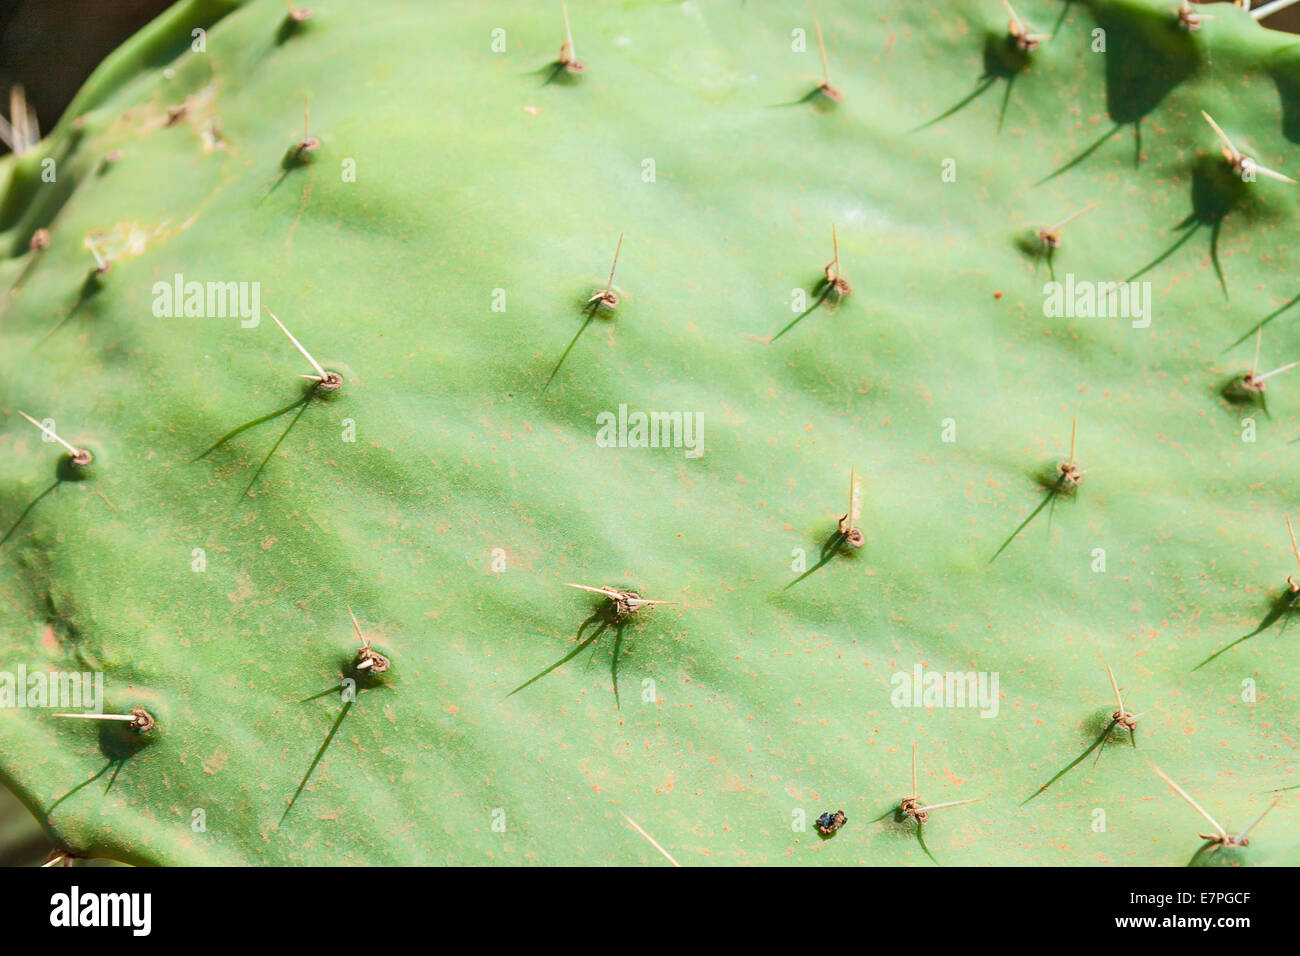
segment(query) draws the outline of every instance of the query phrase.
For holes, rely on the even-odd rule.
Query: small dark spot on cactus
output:
[[[1078,481],[1071,481],[1067,474],[1072,476],[1078,467],[1069,462],[1061,462],[1054,466],[1045,466],[1031,473],[1031,477],[1047,494],[1048,500],[1060,496],[1069,496],[1078,488],[1082,478],[1082,471],[1078,472]]]
[[[1177,11],[1178,23],[1187,30],[1194,32],[1200,29],[1204,19],[1214,19],[1214,15],[1207,15],[1196,13],[1187,0],[1182,0]]]
[[[386,672],[391,667],[391,661],[385,656],[368,647],[359,650],[355,664],[355,669],[372,675],[376,675]]]
[[[1039,38],[1029,34],[1018,33],[1013,30],[1010,36],[1014,42],[1017,49],[1026,52],[1032,52],[1038,49],[1039,43]]]
[[[1054,250],[1044,239],[1041,234],[1043,230],[1026,229],[1017,233],[1014,240],[1014,244],[1018,251],[1028,259],[1035,262],[1047,259]]]
[[[302,139],[290,147],[281,161],[281,167],[285,172],[304,166],[311,162],[311,153],[319,149],[321,145],[320,141],[314,137]]]
[[[137,711],[133,710],[130,715],[137,718],[129,722],[112,721],[101,726],[98,738],[100,751],[108,762],[103,770],[113,769],[104,793],[110,791],[122,769],[126,766],[127,762],[156,743],[159,736],[154,730],[153,716],[143,711],[147,720],[137,717]]]
[[[640,605],[636,603],[640,600],[639,595],[633,591],[620,592],[611,598],[609,602],[604,607],[604,611],[608,619],[615,621],[623,621],[629,617],[638,610]]]
[[[910,817],[920,824],[924,824],[928,819],[928,811],[923,808],[919,797],[906,797],[901,800],[896,812],[901,820]]]
[[[75,454],[67,454],[64,459],[72,466],[77,469],[86,469],[93,463],[94,459],[92,452],[84,448],[78,448]]]
[[[31,249],[39,252],[49,248],[51,241],[51,234],[49,230],[44,228],[40,228],[35,231],[32,236],[29,243]]]
[[[61,482],[79,482],[88,478],[93,474],[91,467],[94,458],[88,450],[80,449],[76,455],[66,454],[60,457],[56,466],[56,479]]]
[[[1135,732],[1137,720],[1137,715],[1124,711],[1115,711],[1111,716],[1117,726],[1131,733]]]
[[[176,125],[188,114],[189,108],[188,104],[182,104],[174,106],[168,107],[166,114],[166,121],[165,126],[170,127]]]
[[[1062,234],[1064,227],[1075,219],[1090,211],[1101,203],[1093,202],[1087,206],[1070,214],[1064,219],[1052,225],[1039,229],[1036,234],[1049,257],[1052,252],[1060,248],[1062,244]]]
[[[1265,396],[1266,382],[1257,375],[1259,356],[1262,340],[1263,322],[1256,329],[1255,355],[1250,371],[1244,375],[1231,377],[1220,392],[1231,405],[1265,405]]]
[[[821,94],[836,103],[843,101],[843,95],[841,91],[828,82],[820,85],[817,89]]]
[[[983,54],[984,73],[980,82],[991,82],[997,79],[1013,80],[1027,68],[1030,61],[1029,52],[1008,34],[986,36]]]
[[[1203,225],[1213,225],[1222,221],[1230,212],[1239,207],[1249,195],[1248,185],[1230,163],[1224,161],[1222,155],[1205,154],[1199,157],[1193,169],[1192,185],[1193,219]]]
[[[1095,742],[1098,737],[1104,735],[1109,738],[1116,729],[1115,707],[1104,706],[1089,709],[1083,716],[1078,731],[1078,739],[1091,741]],[[1136,722],[1136,717],[1130,714],[1133,718]]]
[[[1011,41],[1017,50],[1027,53],[1035,51],[1038,47],[1041,40],[1048,38],[1049,34],[1038,34],[1033,32],[1028,24],[1020,18],[1008,0],[1003,0],[1003,5],[1011,17],[1008,27],[1008,34]]]
[[[103,156],[96,169],[96,175],[101,176],[105,175],[108,171],[122,159],[124,154],[122,150],[113,150]]]
[[[847,817],[841,809],[833,812],[828,811],[823,813],[816,819],[815,826],[818,832],[824,839],[832,836],[847,823]]]
[[[1072,462],[1062,462],[1058,467],[1059,479],[1064,489],[1071,489],[1076,488],[1080,485],[1082,478],[1082,471],[1076,463]]]
[[[550,85],[554,83],[559,83],[565,85],[572,85],[577,83],[586,69],[584,65],[576,62],[566,63],[557,60],[551,62],[536,73],[544,76],[543,85]]]
[[[277,28],[275,39],[276,45],[282,45],[290,39],[301,30],[305,29],[307,23],[314,15],[313,9],[306,7],[296,7],[290,0],[286,0],[288,12]]]

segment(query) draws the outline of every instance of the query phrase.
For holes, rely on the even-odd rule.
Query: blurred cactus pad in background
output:
[[[138,864],[491,864],[1244,865],[1300,863],[1300,628],[1289,628],[1299,572],[1288,531],[1300,442],[1300,309],[1296,228],[1300,167],[1300,43],[1228,5],[1182,10],[1171,0],[970,0],[798,4],[770,0],[567,4],[515,0],[479,3],[183,0],[104,60],[51,132],[0,162],[0,672],[100,675],[107,721],[55,717],[71,708],[14,683],[0,715],[0,778],[38,819],[53,851]],[[1222,825],[1224,836],[1157,774],[1157,767]]]

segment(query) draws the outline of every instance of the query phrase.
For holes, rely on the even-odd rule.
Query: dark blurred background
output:
[[[42,132],[51,130],[84,81],[105,56],[171,4],[172,0],[0,0],[0,112],[8,115],[8,89],[16,83],[24,87],[28,104],[36,111]],[[38,826],[18,800],[0,786],[0,865],[28,865],[41,863],[51,847]],[[1300,34],[1300,2],[1266,20],[1266,27]],[[1179,0],[1168,0],[1172,12]],[[0,144],[0,155],[9,149]],[[468,3],[482,0],[458,0]],[[721,4],[728,0],[710,0]],[[1264,4],[1256,0],[1256,9]]]
[[[8,90],[14,83],[24,86],[29,105],[34,106],[43,132],[50,130],[89,74],[106,55],[171,4],[172,0],[0,0],[0,110],[8,115]]]

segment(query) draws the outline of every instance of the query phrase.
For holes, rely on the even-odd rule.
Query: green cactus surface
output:
[[[107,714],[147,710],[155,726],[56,718],[54,707],[0,707],[0,778],[39,820],[55,850],[137,864],[654,864],[1083,865],[1300,864],[1297,750],[1300,652],[1287,576],[1300,577],[1286,529],[1300,440],[1300,371],[1241,386],[1300,357],[1299,185],[1233,168],[1203,110],[1258,167],[1300,176],[1300,43],[1223,4],[1193,32],[1179,22],[1176,0],[1015,0],[1037,49],[1020,49],[996,0],[818,2],[816,11],[774,0],[567,4],[578,71],[565,68],[560,4],[318,0],[301,23],[277,0],[183,0],[106,60],[46,139],[0,166],[0,671],[100,673]],[[1049,286],[1132,279],[1151,296],[1146,316],[1059,314]],[[624,409],[699,424],[691,446],[608,447],[601,437]],[[900,700],[915,675],[970,673],[998,681],[991,707]],[[185,294],[167,306],[176,281],[255,286],[263,309],[247,318]],[[1158,767],[1234,834],[1279,800],[1244,847],[1197,853],[1208,824],[1158,776]],[[569,584],[619,589],[669,604],[626,608]],[[342,387],[324,390],[267,308]],[[897,807],[909,794],[928,805],[958,801],[918,825]],[[94,457],[82,468],[19,411]],[[1107,663],[1138,726],[1118,728]],[[848,822],[822,835],[815,819],[839,810]],[[392,666],[358,668],[366,646]]]

